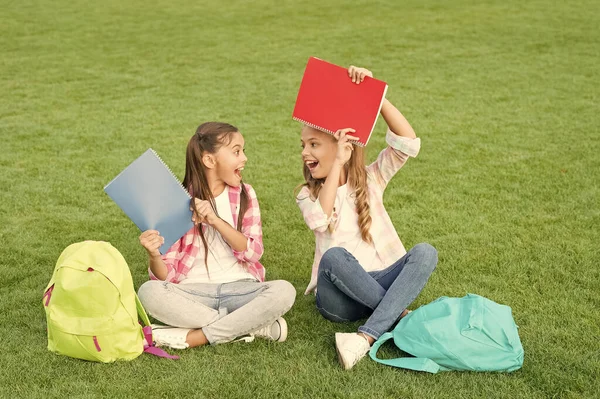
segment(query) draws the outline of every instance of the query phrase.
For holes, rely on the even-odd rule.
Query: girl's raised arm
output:
[[[383,105],[381,110],[381,114],[386,122],[390,130],[396,135],[408,138],[416,138],[416,135],[412,127],[406,119],[402,114],[391,102],[386,99],[384,99]]]
[[[396,135],[408,138],[416,138],[416,135],[413,129],[406,119],[398,109],[386,99],[384,100],[381,111],[383,117],[391,131]],[[348,74],[352,81],[354,83],[358,84],[362,82],[366,76],[373,78],[373,75],[371,71],[365,68],[350,66],[348,70]]]

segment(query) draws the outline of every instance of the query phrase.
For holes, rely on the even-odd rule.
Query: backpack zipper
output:
[[[93,336],[93,341],[98,352],[102,351],[101,350],[101,349],[98,342],[97,336]]]
[[[47,307],[49,304],[54,286],[54,283],[44,294],[43,299],[45,299],[44,307],[45,306]]]

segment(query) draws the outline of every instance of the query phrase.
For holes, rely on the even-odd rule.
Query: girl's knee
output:
[[[155,296],[158,290],[162,290],[163,281],[155,280],[149,280],[142,284],[139,288],[137,294],[142,302],[142,298],[146,298]]]
[[[319,264],[319,271],[327,270],[331,270],[335,265],[340,263],[344,263],[346,258],[350,255],[346,249],[339,247],[332,247],[326,251],[323,255]]]
[[[438,253],[436,249],[431,244],[427,243],[419,243],[414,246],[413,249],[419,256],[423,257],[423,266],[430,268],[432,272],[436,267],[438,259]]]
[[[149,280],[141,285],[138,290],[138,296],[140,301],[146,310],[154,307],[155,302],[160,302],[160,298],[161,294],[164,290],[164,281],[156,280]]]
[[[423,253],[434,254],[437,256],[437,250],[431,244],[427,243],[419,243],[414,246],[413,249],[419,252]]]
[[[286,308],[286,311],[290,309],[295,302],[296,294],[296,289],[292,284],[287,281],[283,280],[276,280],[270,282],[272,289],[277,293],[278,301],[282,306]]]
[[[428,243],[419,243],[414,246],[413,249],[415,251],[422,255],[430,257],[437,259],[437,253],[438,253],[435,247]]]

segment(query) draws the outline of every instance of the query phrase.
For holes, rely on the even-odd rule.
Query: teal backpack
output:
[[[510,307],[498,304],[479,295],[469,294],[462,298],[441,297],[429,304],[422,306],[401,319],[392,332],[385,333],[375,342],[370,351],[370,357],[377,362],[396,367],[433,373],[449,370],[510,372],[522,368],[524,353]],[[380,346],[392,337],[397,347],[415,357],[410,357],[391,359],[379,359],[376,355]]]
[[[53,275],[44,292],[43,303],[46,314],[49,350],[59,354],[90,361],[111,362],[121,359],[130,361],[145,351],[161,357],[177,358],[152,345],[152,333],[148,317],[135,293],[129,268],[121,253],[108,242],[86,241],[69,245],[61,254],[56,264]],[[143,326],[139,323],[138,318],[142,320]]]

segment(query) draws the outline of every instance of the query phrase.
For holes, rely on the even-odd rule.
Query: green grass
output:
[[[0,188],[0,397],[177,397],[472,398],[489,397],[576,398],[593,397],[600,392],[600,193],[599,42],[600,4],[596,1],[406,1],[304,2],[282,1],[226,2],[110,1],[98,2],[3,1],[0,28]],[[298,288],[297,302],[287,317],[291,329],[287,343],[232,344],[186,351],[177,363],[144,355],[134,361],[103,365],[58,356],[46,351],[45,319],[40,297],[59,254],[69,244],[86,239],[111,241],[127,258],[137,287],[146,279],[144,251],[137,242],[139,232],[102,191],[103,185],[150,146],[182,177],[185,145],[199,123],[220,119],[237,125],[245,136],[249,159],[244,178],[256,188],[262,208],[268,277],[288,279]],[[406,115],[423,141],[420,157],[410,161],[389,185],[384,201],[406,248],[425,240],[438,248],[441,262],[414,308],[442,295],[461,296],[471,291],[512,307],[526,353],[523,369],[511,374],[443,373],[435,376],[388,368],[365,359],[348,373],[337,365],[332,334],[355,329],[357,325],[335,325],[318,316],[313,298],[301,295],[309,279],[314,239],[305,226],[293,200],[293,189],[301,181],[299,125],[290,118],[306,59],[312,54],[338,64],[367,66],[389,84],[388,98]],[[368,151],[371,160],[384,145],[384,126],[380,120]],[[385,351],[389,357],[397,353],[389,345]]]

